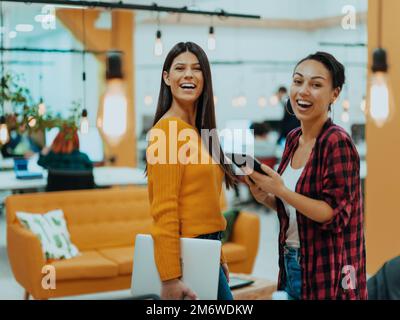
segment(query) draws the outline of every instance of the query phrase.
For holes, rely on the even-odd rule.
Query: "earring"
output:
[[[296,115],[292,112],[294,111],[290,112],[289,110],[293,110],[293,109],[291,105],[290,100],[289,98],[285,104],[285,106],[286,112],[290,115],[294,116]]]

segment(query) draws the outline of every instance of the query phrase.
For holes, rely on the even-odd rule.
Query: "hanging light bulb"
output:
[[[369,106],[368,110],[369,114],[378,127],[382,127],[389,119],[393,112],[394,106],[392,92],[387,73],[388,69],[386,51],[381,48],[377,48],[373,54],[372,75],[370,79],[369,88]]]
[[[144,97],[144,101],[145,105],[149,106],[152,105],[153,101],[153,97],[151,95],[147,95]]]
[[[34,127],[36,126],[37,122],[37,120],[32,116],[31,115],[28,119],[28,123],[29,127],[33,128]]]
[[[4,90],[6,86],[5,83],[5,72],[4,68],[3,49],[2,51],[1,49],[0,54],[0,62],[1,66],[0,67],[1,71],[0,86],[2,98],[3,98],[1,104],[2,111],[2,115],[0,118],[0,144],[4,145],[5,144],[10,140],[10,138],[6,121],[5,113],[4,96],[5,93]],[[0,25],[2,29],[2,33],[0,39],[0,45],[2,49],[5,47],[4,46],[4,35],[5,31],[3,15],[3,3],[0,3]]]
[[[42,86],[43,80],[43,76],[41,73],[39,76],[39,86],[40,98],[38,106],[38,112],[39,116],[43,116],[46,112],[46,107],[43,100],[43,91]]]
[[[348,111],[350,107],[350,103],[348,99],[344,99],[343,103],[342,101],[342,106],[343,110]]]
[[[343,111],[341,116],[341,120],[345,123],[349,122],[349,117],[350,119],[349,115],[349,112],[347,111]]]
[[[267,104],[267,100],[264,96],[260,96],[258,99],[258,106],[262,108],[266,106]]]
[[[42,98],[41,97],[39,103],[38,108],[38,112],[39,116],[43,116],[44,115],[46,111],[46,107],[44,103]]]
[[[218,98],[215,94],[213,97],[214,105],[216,106],[218,103]]]
[[[85,19],[85,11],[86,10],[82,9],[82,22],[83,38],[83,42],[82,61],[82,65],[83,95],[83,107],[80,122],[80,126],[79,124],[81,134],[88,134],[89,130],[89,122],[87,116],[88,116],[88,112],[86,108],[86,61],[85,57],[86,51],[85,52],[86,48]]]
[[[238,98],[237,97],[233,97],[231,103],[233,107],[238,107],[239,106],[238,102]]]
[[[277,95],[275,94],[274,94],[270,97],[269,102],[269,103],[271,106],[275,106],[279,103],[279,99]]]
[[[247,103],[247,98],[243,95],[239,95],[241,96],[237,97],[238,105],[240,107],[245,107]]]
[[[89,122],[87,117],[88,115],[88,113],[86,109],[83,109],[82,112],[82,114],[80,122],[80,132],[83,134],[87,134],[89,131]]]
[[[163,53],[163,46],[161,38],[161,31],[157,29],[155,42],[154,47],[154,55],[157,56],[161,56]]]
[[[360,109],[361,109],[364,114],[366,110],[366,101],[364,96],[360,104]]]
[[[9,141],[10,137],[9,136],[8,128],[6,123],[6,119],[5,116],[1,116],[0,119],[0,144],[4,145],[5,144]]]
[[[123,80],[121,55],[117,54],[109,54],[107,60],[107,68],[106,77],[107,81],[105,93],[104,93],[99,110],[97,124],[100,130],[101,130],[110,144],[118,144],[126,132],[127,128],[127,122],[128,102],[126,94],[125,84]]]
[[[209,27],[208,42],[208,49],[213,51],[214,50],[216,49],[216,39],[214,29],[214,27],[212,26]]]

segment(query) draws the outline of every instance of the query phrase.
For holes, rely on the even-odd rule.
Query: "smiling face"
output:
[[[163,72],[163,76],[165,84],[170,87],[173,99],[184,104],[190,103],[194,104],[198,99],[202,93],[204,84],[204,79],[202,70],[198,58],[192,52],[187,51],[177,56],[173,61],[169,72],[165,71]]]
[[[333,103],[338,96],[340,91],[339,88],[334,89],[332,83],[332,77],[328,69],[320,62],[313,60],[305,60],[297,66],[293,75],[293,79],[290,90],[290,100],[295,114],[298,119],[303,122],[316,121],[317,119],[326,118],[329,109],[329,105]]]

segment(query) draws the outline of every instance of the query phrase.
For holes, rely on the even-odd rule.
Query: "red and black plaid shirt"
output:
[[[344,129],[334,124],[328,119],[317,138],[309,159],[296,185],[296,192],[308,197],[324,201],[329,204],[334,211],[334,217],[329,221],[322,224],[314,221],[297,211],[297,220],[300,243],[300,264],[302,268],[302,284],[301,299],[367,299],[365,262],[366,264],[363,218],[363,210],[360,177],[360,161],[358,153],[351,139]],[[277,210],[280,223],[279,246],[279,274],[278,287],[281,291],[285,288],[286,280],[283,249],[285,244],[289,220],[282,201],[277,198]],[[301,134],[301,127],[293,130],[288,134],[285,148],[281,162],[277,173],[282,174],[296,150]]]

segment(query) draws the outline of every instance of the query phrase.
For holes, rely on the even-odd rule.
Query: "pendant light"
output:
[[[379,0],[378,5],[378,47],[373,51],[372,64],[371,70],[372,74],[369,80],[368,92],[369,96],[368,102],[369,100],[368,112],[371,118],[378,127],[382,127],[392,116],[394,109],[394,102],[390,82],[388,76],[388,72],[387,55],[386,50],[382,48],[381,42],[382,36],[382,19],[383,1]]]
[[[38,108],[38,112],[39,116],[43,116],[46,112],[46,106],[43,99],[42,84],[42,79],[43,77],[41,73],[39,77],[40,92],[40,96]]]
[[[0,40],[2,50],[1,51],[0,61],[1,63],[1,77],[0,81],[1,91],[1,104],[2,114],[0,117],[0,144],[2,145],[6,144],[9,140],[10,138],[8,128],[6,121],[5,110],[4,105],[4,101],[5,75],[3,50],[4,46],[4,33],[5,35],[4,29],[3,2],[1,2],[0,5],[0,22],[1,28],[3,32],[0,33],[1,37],[1,42]]]
[[[154,47],[154,55],[157,56],[162,56],[163,52],[163,47],[162,38],[161,40],[162,34],[160,28],[160,23],[159,12],[157,15],[157,26],[156,37]]]
[[[127,130],[127,121],[128,103],[123,73],[122,72],[122,61],[120,53],[111,53],[107,55],[106,88],[102,98],[98,116],[98,126],[102,131],[109,143],[114,144],[118,144],[125,134]]]
[[[212,24],[209,28],[208,40],[207,42],[208,48],[210,51],[214,51],[216,48],[216,38],[215,34],[214,27]]]
[[[86,49],[86,44],[85,23],[85,9],[82,9],[82,20],[83,40],[82,61],[82,66],[83,96],[83,107],[81,115],[80,124],[79,126],[81,134],[88,134],[89,130],[88,112],[86,108],[86,63],[85,59]]]

